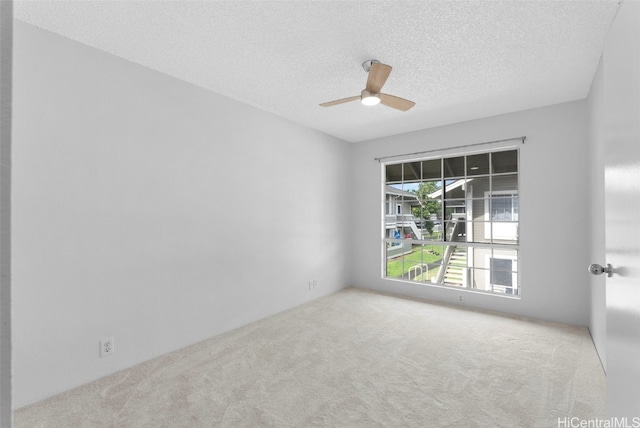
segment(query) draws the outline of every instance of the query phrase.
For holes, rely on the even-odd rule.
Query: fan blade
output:
[[[403,111],[406,111],[412,108],[416,103],[399,97],[387,94],[380,93],[380,103],[389,107]]]
[[[373,93],[379,93],[381,89],[385,83],[393,67],[384,64],[378,63],[373,63],[369,71],[368,76],[366,87],[367,90]]]
[[[358,100],[362,97],[358,96],[353,96],[351,97],[345,98],[332,101],[319,104],[321,105],[319,106],[327,107],[336,105],[349,102],[352,101]]]

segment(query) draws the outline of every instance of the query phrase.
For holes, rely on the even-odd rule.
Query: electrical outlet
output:
[[[309,280],[308,284],[309,288],[310,291],[317,287],[317,280],[313,279],[314,280]]]
[[[461,303],[465,302],[464,301],[464,295],[460,294],[459,294],[458,298],[458,302]]]
[[[104,357],[108,356],[113,355],[115,351],[114,344],[114,339],[115,338],[111,337],[110,338],[106,338],[101,340],[100,343],[100,357]]]

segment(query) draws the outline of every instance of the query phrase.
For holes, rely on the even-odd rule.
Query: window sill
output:
[[[403,279],[382,277],[383,280],[387,281],[413,285],[430,287],[442,289],[451,290],[475,294],[486,295],[501,298],[512,300],[519,300],[523,299],[521,295],[512,295],[492,292],[483,290],[461,287],[450,285],[433,283],[429,282],[420,282],[407,280]]]

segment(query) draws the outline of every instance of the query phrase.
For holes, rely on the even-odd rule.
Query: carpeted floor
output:
[[[558,427],[558,418],[575,417],[586,420],[605,417],[605,378],[587,329],[495,315],[390,296],[351,288],[173,353],[152,360],[15,412],[15,427],[296,427]]]

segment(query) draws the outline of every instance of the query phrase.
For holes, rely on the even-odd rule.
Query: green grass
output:
[[[387,277],[398,278],[402,277],[413,266],[421,264],[429,264],[434,263],[442,259],[442,246],[430,245],[424,246],[415,246],[412,252],[403,256],[388,260],[387,263]],[[431,270],[428,272],[437,271],[437,268]]]

